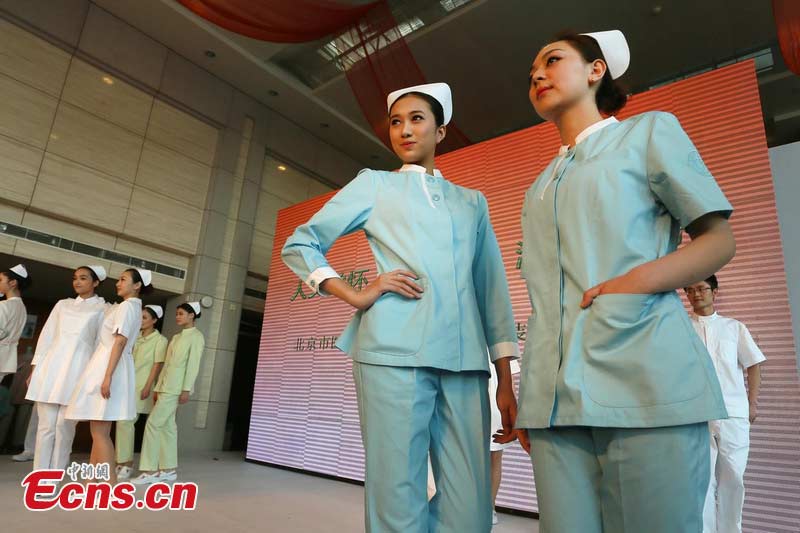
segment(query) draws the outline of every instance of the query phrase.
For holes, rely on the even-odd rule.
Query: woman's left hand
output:
[[[189,395],[190,397],[189,391],[182,391],[179,397],[179,404],[182,404],[180,405],[186,404],[189,400]]]
[[[647,294],[651,292],[644,285],[635,275],[633,270],[624,275],[611,279],[593,287],[585,292],[580,305],[584,309],[590,306],[596,297],[602,294]]]
[[[513,389],[510,385],[505,387],[498,387],[496,398],[498,410],[501,412],[502,429],[493,435],[492,441],[500,444],[504,444],[515,441],[518,435],[514,429],[517,415],[517,404]]]
[[[106,377],[103,381],[101,385],[101,396],[105,399],[109,399],[111,394],[111,377]]]

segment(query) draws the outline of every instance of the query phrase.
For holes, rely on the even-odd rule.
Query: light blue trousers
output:
[[[365,501],[366,529],[367,533],[488,533],[491,529],[491,505],[489,446],[490,418],[487,386],[488,374],[481,372],[450,372],[427,368],[381,366],[354,362],[353,369],[356,386],[362,436],[366,458]],[[429,449],[437,493],[429,503],[427,499],[427,460]]]
[[[614,428],[562,427],[529,430],[540,517],[540,533],[701,533],[703,529],[703,507],[709,480],[709,434],[707,422],[688,425],[657,428]]]

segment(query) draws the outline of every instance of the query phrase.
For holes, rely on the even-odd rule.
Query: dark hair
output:
[[[607,68],[595,96],[597,107],[603,114],[612,115],[623,109],[627,102],[627,94],[623,88],[612,76],[608,68]],[[599,58],[607,63],[598,42],[594,38],[572,32],[563,32],[556,35],[552,42],[565,41],[578,51],[586,62],[590,63]]]
[[[82,266],[75,269],[75,273],[79,270],[87,270],[90,274],[93,280],[93,281],[97,281],[98,283],[102,283],[101,281],[94,270],[88,266]]]
[[[196,312],[189,303],[183,303],[178,306],[178,309],[182,309],[188,313],[194,315],[195,319],[196,319],[200,318],[202,313],[200,312]]]
[[[14,374],[6,374],[0,381],[0,386],[3,386],[10,389],[12,385]]]
[[[131,274],[134,283],[141,283],[142,286],[139,292],[140,295],[144,295],[149,294],[154,290],[152,285],[145,285],[137,269],[127,269],[124,271]]]
[[[718,282],[716,275],[711,275],[711,276],[705,279],[704,281],[709,284],[710,288],[713,290],[717,290],[719,285]],[[684,290],[688,290],[688,287],[685,287]]]
[[[392,107],[400,100],[408,96],[416,96],[426,101],[431,109],[435,118],[437,128],[444,125],[444,111],[440,102],[428,94],[413,91],[404,94],[398,98],[392,105]]]
[[[4,270],[0,273],[5,274],[9,280],[17,281],[17,288],[19,291],[23,291],[31,286],[32,281],[30,275],[27,277],[23,277],[8,269],[9,270]]]

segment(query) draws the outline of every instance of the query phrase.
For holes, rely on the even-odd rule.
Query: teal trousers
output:
[[[353,367],[365,455],[365,498],[366,532],[371,533],[488,533],[491,529],[491,510],[489,446],[490,418],[487,386],[488,374],[483,372],[451,372],[427,368],[381,366],[354,362]],[[427,497],[427,460],[429,449],[437,493],[429,503]]]
[[[702,512],[709,479],[709,434],[707,422],[689,425],[655,428],[617,428],[561,427],[529,430],[531,450],[540,516],[540,533],[701,533],[703,529]]]

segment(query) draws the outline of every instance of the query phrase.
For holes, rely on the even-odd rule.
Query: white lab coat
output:
[[[85,300],[79,297],[65,299],[58,302],[52,311],[40,334],[32,364],[35,365],[26,397],[27,400],[64,405],[68,404],[75,387],[87,364],[97,344],[99,330],[103,320],[106,303],[102,297],[95,296]]]
[[[26,309],[21,298],[17,297],[12,297],[0,302],[0,376],[16,372],[17,366],[17,351],[18,341],[23,331],[27,317]]]
[[[744,324],[736,320],[715,313],[709,316],[693,316],[693,326],[709,351],[719,380],[729,418],[709,422],[710,435],[711,477],[704,509],[704,533],[734,533],[742,531],[742,511],[745,493],[744,478],[749,452],[749,405],[744,378],[744,370],[766,359]]]

